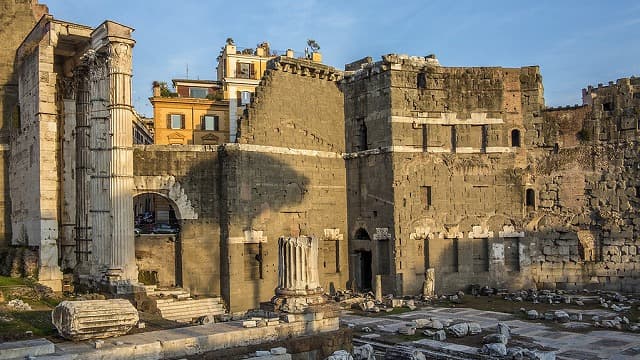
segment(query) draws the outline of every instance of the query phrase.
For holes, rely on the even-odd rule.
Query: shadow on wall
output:
[[[252,152],[233,151],[226,157],[221,158],[223,169],[223,177],[226,181],[221,192],[226,198],[226,204],[231,215],[229,219],[230,231],[237,231],[239,226],[243,231],[252,230],[268,231],[272,236],[289,235],[293,236],[304,235],[310,235],[307,214],[312,204],[311,200],[317,195],[310,191],[311,178],[319,180],[328,174],[313,162],[306,163],[298,158],[287,155],[268,154]]]
[[[173,176],[196,214],[198,219],[180,219],[180,242],[176,251],[176,261],[182,263],[183,285],[196,294],[223,294],[228,302],[231,287],[236,287],[243,281],[251,282],[251,288],[246,289],[245,297],[263,300],[271,298],[277,279],[277,240],[278,236],[317,235],[309,233],[311,228],[322,228],[326,225],[316,223],[320,219],[309,219],[307,215],[317,195],[310,185],[313,178],[315,183],[326,182],[322,177],[326,175],[318,164],[319,159],[281,154],[267,154],[220,146],[217,151],[183,151],[165,148],[137,152],[135,176]],[[262,242],[262,236],[268,236],[268,242]]]
[[[231,150],[226,152],[220,158],[222,180],[220,193],[222,198],[220,210],[221,239],[229,239],[228,246],[221,243],[221,259],[229,259],[229,263],[222,265],[222,285],[224,298],[229,301],[231,307],[236,309],[256,307],[258,301],[265,301],[271,298],[277,285],[278,257],[277,239],[281,236],[320,235],[311,233],[312,229],[321,228],[324,224],[318,224],[319,219],[311,219],[307,216],[312,208],[317,209],[312,200],[316,200],[318,195],[310,188],[311,178],[319,183],[324,175],[314,159],[303,159],[299,156],[268,154],[244,151]]]

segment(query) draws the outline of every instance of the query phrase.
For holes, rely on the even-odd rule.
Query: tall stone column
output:
[[[106,56],[102,53],[95,53],[90,68],[90,87],[89,152],[90,174],[89,189],[90,221],[92,230],[91,253],[90,259],[91,267],[90,271],[94,281],[103,283],[108,265],[108,257],[111,240],[111,211],[109,191],[110,185],[110,155],[111,151],[110,144],[108,99],[109,95],[109,90],[107,86]]]
[[[324,291],[319,282],[318,273],[318,240],[312,237],[301,236],[299,237],[280,237],[278,244],[279,251],[278,278],[278,286],[275,292],[277,296],[272,300],[277,310],[294,313],[305,311],[310,305],[324,304],[325,300],[322,295]]]
[[[137,269],[135,259],[135,248],[133,226],[133,138],[132,130],[133,112],[131,97],[132,58],[133,41],[124,42],[115,37],[109,39],[108,52],[109,102],[110,131],[111,135],[110,180],[110,194],[112,225],[112,238],[107,275],[122,280],[128,280],[137,281]]]
[[[131,284],[137,282],[133,225],[133,148],[132,121],[134,117],[131,98],[132,50],[135,42],[131,38],[132,29],[119,24],[107,21],[96,28],[92,33],[92,45],[96,55],[94,65],[89,69],[92,75],[90,96],[91,104],[90,134],[89,138],[92,170],[90,185],[90,192],[92,247],[92,276],[97,282],[105,283],[118,292],[128,292],[132,290]]]
[[[90,195],[89,191],[90,183],[90,170],[89,133],[90,129],[89,124],[91,106],[90,97],[89,68],[92,54],[87,54],[82,59],[82,63],[76,68],[74,76],[77,85],[76,96],[76,179],[76,207],[75,222],[76,226],[75,233],[76,276],[80,278],[84,278],[89,275],[90,266],[91,242],[91,235],[90,230],[91,226],[89,214],[90,205],[89,204]]]

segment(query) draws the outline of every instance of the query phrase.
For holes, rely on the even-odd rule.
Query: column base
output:
[[[63,274],[58,267],[43,266],[38,269],[38,283],[46,286],[51,288],[55,292],[62,292],[62,286]]]
[[[317,294],[295,295],[285,295],[279,294],[273,297],[269,303],[265,303],[264,309],[277,312],[294,313],[294,314],[307,312],[311,307],[322,305],[327,303],[327,300],[322,293],[315,293]]]

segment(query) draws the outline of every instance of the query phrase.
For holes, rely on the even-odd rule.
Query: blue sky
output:
[[[134,49],[134,105],[142,113],[151,117],[152,109],[147,99],[151,94],[151,84],[153,80],[169,81],[173,78],[185,78],[188,65],[190,79],[215,79],[216,56],[227,37],[232,37],[239,47],[254,47],[258,42],[269,41],[273,49],[303,51],[309,37],[319,42],[325,63],[341,69],[347,63],[370,55],[377,61],[383,53],[402,53],[412,55],[436,54],[442,66],[494,66],[515,67],[539,64],[544,80],[546,102],[548,106],[572,105],[581,102],[581,88],[633,75],[640,76],[640,2],[633,0],[605,1],[582,0],[492,1],[451,0],[447,1],[390,1],[276,0],[272,1],[120,0],[101,1],[39,0],[49,6],[50,13],[59,19],[96,27],[107,18],[135,28],[134,37],[137,43]]]

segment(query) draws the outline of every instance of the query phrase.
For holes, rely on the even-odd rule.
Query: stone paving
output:
[[[508,324],[513,334],[529,338],[535,343],[554,350],[558,359],[574,360],[617,359],[640,359],[640,335],[626,332],[605,330],[595,330],[581,333],[557,330],[540,321],[523,321],[516,318],[511,314],[465,308],[425,308],[402,314],[373,318],[361,316],[348,312],[341,315],[341,323],[346,324],[352,324],[358,327],[368,326],[375,332],[392,332],[415,319],[424,318],[443,319],[462,319],[479,323],[484,330],[496,328],[498,321]],[[451,344],[446,342],[442,346]]]

